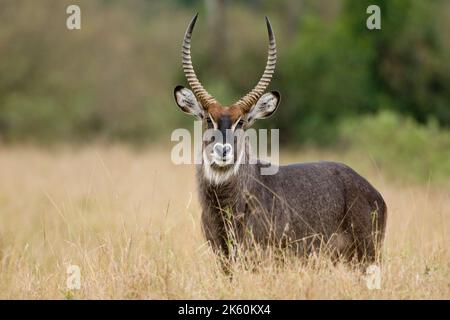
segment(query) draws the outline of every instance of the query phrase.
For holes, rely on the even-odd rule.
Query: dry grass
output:
[[[331,266],[327,259],[316,258],[303,265],[293,258],[281,266],[265,260],[258,271],[239,270],[232,281],[222,274],[201,234],[199,209],[192,166],[173,166],[170,161],[170,152],[164,149],[135,152],[117,146],[45,151],[23,147],[0,149],[0,298],[62,299],[67,298],[109,299],[114,298],[136,299],[219,298],[322,299],[377,299],[450,298],[449,267],[450,187],[431,185],[404,185],[387,181],[382,172],[369,164],[364,168],[349,159],[344,159],[369,178],[385,197],[389,208],[387,235],[385,243],[381,290],[368,290],[361,275],[343,265]],[[68,290],[66,286],[66,267],[73,263],[81,268],[82,290]],[[336,155],[320,155],[314,152],[281,158],[300,161],[321,158],[344,160]]]

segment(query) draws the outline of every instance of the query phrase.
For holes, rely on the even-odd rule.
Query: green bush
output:
[[[396,113],[389,111],[381,111],[377,114],[354,118],[342,121],[339,126],[339,138],[341,146],[369,154],[380,167],[394,175],[425,181],[429,179],[436,181],[449,181],[450,177],[450,132],[444,129],[440,129],[436,121],[429,120],[427,125],[420,125],[410,117],[403,117]]]
[[[342,119],[354,116],[373,113],[388,104],[396,112],[412,117],[423,125],[431,115],[444,127],[450,127],[450,67],[448,37],[441,30],[448,29],[450,3],[445,1],[373,0],[344,0],[331,18],[318,7],[306,6],[299,27],[288,46],[280,49],[280,62],[273,84],[273,88],[279,88],[283,96],[282,107],[275,118],[278,127],[283,128],[286,142],[311,142],[317,145],[333,145],[336,141],[336,124]],[[366,29],[366,9],[371,3],[381,6],[382,30],[374,31]]]

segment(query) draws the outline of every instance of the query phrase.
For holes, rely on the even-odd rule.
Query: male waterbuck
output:
[[[203,121],[203,131],[212,131],[224,138],[220,142],[209,140],[203,141],[202,154],[202,164],[197,165],[197,174],[202,212],[202,225],[206,237],[215,250],[228,256],[234,251],[229,239],[232,234],[234,244],[270,246],[292,251],[297,254],[306,255],[319,249],[324,244],[333,249],[333,255],[365,264],[375,262],[384,235],[387,213],[386,205],[381,195],[370,183],[349,167],[341,163],[329,162],[304,163],[281,166],[275,175],[261,175],[261,170],[266,164],[260,161],[249,161],[252,157],[247,140],[236,133],[245,131],[258,119],[268,118],[277,109],[281,95],[275,91],[265,93],[274,72],[276,60],[276,43],[270,21],[266,18],[269,39],[268,58],[264,73],[255,88],[237,102],[227,107],[223,106],[204,89],[195,74],[191,59],[191,37],[197,18],[197,14],[190,23],[185,34],[182,49],[182,63],[185,75],[192,91],[181,86],[176,87],[174,93],[177,105],[184,111]]]

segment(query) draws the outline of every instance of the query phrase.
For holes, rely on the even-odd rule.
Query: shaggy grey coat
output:
[[[274,175],[261,175],[260,167],[265,165],[259,162],[255,164],[242,164],[237,175],[220,185],[213,185],[204,178],[202,165],[197,167],[197,174],[202,211],[202,223],[204,232],[214,249],[221,251],[226,255],[230,254],[230,243],[272,245],[292,248],[296,253],[306,255],[326,244],[327,248],[333,248],[333,254],[350,259],[355,259],[360,262],[373,262],[377,257],[377,250],[381,244],[384,236],[387,214],[386,204],[378,191],[365,179],[349,167],[343,164],[332,162],[317,162],[280,166],[278,173]]]

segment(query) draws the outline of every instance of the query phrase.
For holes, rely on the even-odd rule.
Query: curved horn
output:
[[[254,89],[234,104],[238,106],[245,112],[248,112],[250,109],[258,100],[263,94],[269,84],[275,69],[276,61],[276,54],[277,54],[275,38],[269,19],[265,17],[266,21],[269,39],[268,53],[268,57],[266,66],[263,75]]]
[[[190,46],[192,34],[198,16],[198,12],[193,18],[189,24],[186,31],[183,42],[182,49],[182,63],[184,72],[188,82],[193,91],[203,108],[207,110],[211,104],[216,103],[216,101],[203,87],[197,77],[194,70],[192,63],[191,57]]]

